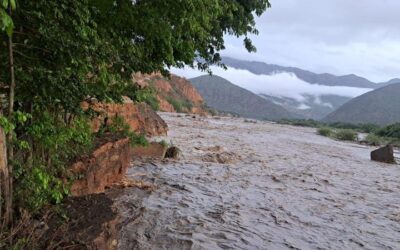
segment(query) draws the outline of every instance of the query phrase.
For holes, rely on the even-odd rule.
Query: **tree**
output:
[[[247,35],[259,33],[255,27],[254,14],[261,15],[270,5],[267,0],[184,0],[180,1],[172,0],[133,1],[127,0],[108,1],[104,0],[90,0],[90,4],[94,6],[95,10],[94,18],[99,25],[99,34],[106,39],[113,48],[112,61],[116,70],[125,69],[128,73],[132,71],[150,72],[162,70],[172,67],[181,67],[187,65],[205,70],[212,64],[220,64],[221,60],[219,52],[224,49],[224,35],[244,36],[245,47],[250,51],[256,50]]]
[[[6,144],[4,131],[0,128],[0,140],[2,140],[0,150],[0,155],[2,159],[0,163],[0,179],[1,183],[0,192],[0,197],[4,202],[0,203],[0,218],[2,218],[1,208],[4,204],[4,224],[7,225],[11,222],[13,214],[12,215],[13,181],[12,174],[13,168],[11,163],[6,161],[8,158],[12,160],[13,156],[12,133],[8,133],[7,140],[7,144]],[[7,37],[8,65],[10,81],[9,88],[8,117],[10,120],[13,115],[14,109],[15,81],[14,64],[13,43],[12,36],[14,25],[11,17],[12,15],[12,11],[16,8],[15,0],[3,0],[0,9],[0,29],[7,32]],[[0,115],[2,114],[2,110],[0,110]]]
[[[81,109],[80,103],[85,99],[94,97],[101,101],[120,101],[130,83],[132,73],[137,72],[147,73],[157,71],[165,72],[172,67],[181,67],[187,65],[207,71],[212,64],[221,65],[220,51],[224,49],[224,35],[228,34],[244,38],[244,46],[250,51],[256,50],[247,35],[257,33],[255,26],[254,15],[260,15],[270,6],[267,0],[116,0],[83,0],[79,1],[61,0],[19,0],[16,10],[14,0],[0,0],[0,31],[7,42],[0,43],[0,69],[9,69],[0,71],[0,88],[7,84],[8,110],[7,121],[13,129],[7,131],[9,184],[9,192],[4,187],[0,191],[4,197],[10,197],[14,189],[12,184],[13,180],[17,183],[18,189],[14,197],[17,205],[38,209],[47,202],[60,200],[62,187],[59,180],[63,175],[63,170],[66,163],[88,146],[91,137],[85,129],[84,121],[88,114]],[[12,199],[5,203],[5,208],[10,207]],[[0,110],[6,110],[5,105]],[[7,178],[5,173],[1,178]]]

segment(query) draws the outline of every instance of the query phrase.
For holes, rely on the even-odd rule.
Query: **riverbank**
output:
[[[168,123],[170,131],[166,141],[178,146],[182,151],[181,159],[147,163],[136,166],[128,171],[128,177],[143,185],[145,190],[133,187],[124,189],[114,200],[120,214],[119,249],[219,249],[233,248],[237,249],[328,248],[398,248],[400,244],[400,203],[399,190],[400,170],[399,165],[390,165],[370,161],[370,151],[375,148],[337,141],[317,135],[315,129],[295,127],[264,122],[253,122],[238,118],[207,118],[161,113],[162,118]]]

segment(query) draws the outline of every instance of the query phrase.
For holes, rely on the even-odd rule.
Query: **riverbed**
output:
[[[165,141],[180,148],[182,152],[179,160],[169,160],[164,162],[134,163],[127,176],[150,186],[145,190],[128,187],[117,199],[117,205],[122,220],[119,238],[119,249],[359,249],[400,249],[400,166],[380,163],[370,161],[370,152],[376,148],[338,141],[317,135],[315,129],[288,126],[265,122],[225,117],[195,117],[161,112],[161,116],[169,125],[169,134]]]

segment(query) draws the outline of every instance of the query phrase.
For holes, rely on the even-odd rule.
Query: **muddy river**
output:
[[[264,122],[253,122],[238,118],[194,118],[182,115],[162,113],[162,117],[169,125],[169,137],[164,139],[182,150],[181,160],[148,163],[130,169],[128,174],[130,178],[155,186],[149,190],[129,188],[119,197],[117,203],[123,222],[121,226],[119,249],[400,249],[400,166],[371,162],[368,155],[373,148],[334,140],[317,135],[314,129],[287,126]]]

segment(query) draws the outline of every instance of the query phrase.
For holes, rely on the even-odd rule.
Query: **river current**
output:
[[[182,149],[180,160],[144,163],[131,168],[128,173],[129,178],[149,184],[152,190],[141,190],[137,188],[127,188],[117,199],[117,206],[122,218],[119,249],[400,249],[400,166],[373,162],[368,157],[373,148],[334,140],[317,135],[314,129],[294,127],[264,122],[247,121],[241,118],[202,118],[163,113],[162,117],[169,125],[169,137],[163,139]]]

